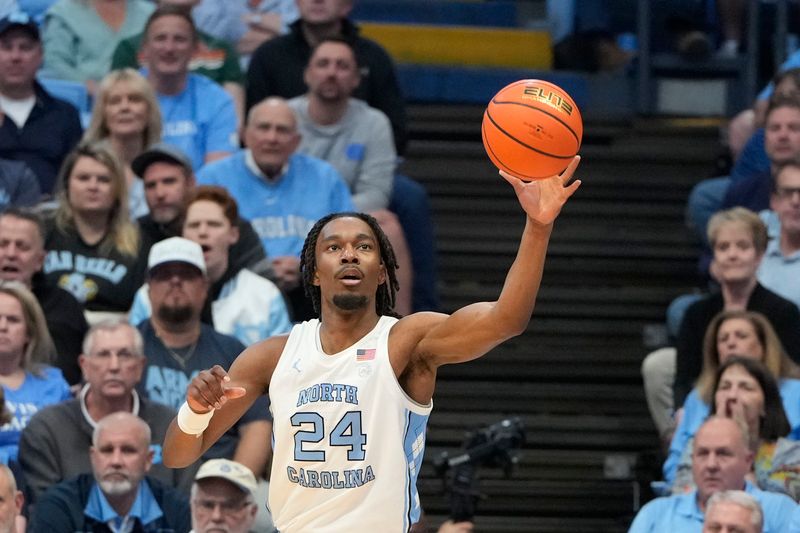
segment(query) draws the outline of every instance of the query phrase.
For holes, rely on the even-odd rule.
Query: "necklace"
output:
[[[184,371],[188,362],[194,354],[198,344],[199,338],[191,344],[192,345],[173,349],[168,346],[162,341],[163,345],[169,354],[180,366]]]

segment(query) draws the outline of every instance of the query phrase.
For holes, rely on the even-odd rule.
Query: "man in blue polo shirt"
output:
[[[749,448],[746,431],[733,419],[715,416],[708,419],[696,433],[692,455],[693,476],[697,489],[689,493],[656,499],[644,506],[633,521],[628,533],[698,533],[702,532],[706,502],[715,493],[728,490],[743,490],[758,500],[763,510],[764,518],[763,533],[782,533],[788,530],[792,514],[798,505],[787,495],[762,491],[744,479],[752,469],[753,455]]]

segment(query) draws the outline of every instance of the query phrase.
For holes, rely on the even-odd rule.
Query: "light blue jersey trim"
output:
[[[416,483],[422,464],[424,453],[426,429],[429,415],[421,415],[406,409],[405,413],[406,423],[403,446],[407,462],[406,477],[404,524],[404,530],[408,530],[412,524],[416,523],[420,519],[421,507]]]

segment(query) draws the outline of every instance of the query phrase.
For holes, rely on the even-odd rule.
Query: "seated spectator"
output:
[[[357,26],[347,18],[353,6],[353,0],[332,0],[324,2],[313,0],[297,0],[300,18],[289,26],[289,34],[266,41],[253,52],[247,75],[246,103],[248,111],[268,97],[277,96],[289,99],[304,94],[307,90],[304,74],[313,47],[325,37],[338,36],[346,38],[355,50],[359,65],[363,66],[360,83],[353,96],[382,111],[390,120],[398,153],[403,154],[407,139],[405,108],[392,59],[380,45],[373,40],[360,36]]]
[[[712,391],[711,414],[735,419],[747,428],[751,451],[755,452],[753,481],[759,488],[772,492],[784,492],[796,500],[800,497],[800,443],[787,439],[791,429],[783,407],[777,383],[763,364],[753,359],[733,356],[721,365],[716,374]],[[677,467],[673,493],[687,492],[694,484],[690,473],[692,464],[691,445],[689,441]]]
[[[676,349],[663,349],[652,353],[643,361],[642,372],[650,411],[662,436],[669,432],[673,408],[682,405],[701,371],[703,338],[713,317],[722,310],[745,309],[762,313],[769,319],[789,357],[796,362],[800,361],[800,311],[794,304],[759,285],[756,274],[767,246],[767,230],[758,215],[742,208],[735,208],[715,214],[708,226],[708,238],[713,251],[716,274],[720,289],[689,305],[680,323]]]
[[[242,116],[244,109],[244,74],[240,65],[239,56],[230,44],[203,31],[198,31],[196,48],[189,63],[189,70],[193,73],[205,76],[221,85],[228,93],[234,101],[239,124],[243,123]],[[111,69],[130,68],[137,69],[144,64],[141,46],[144,34],[140,33],[120,42],[113,53]],[[202,0],[157,0],[158,5],[173,5],[182,6],[186,9],[193,9],[193,17],[196,23],[198,16],[195,6]]]
[[[155,89],[161,111],[163,123],[163,141],[180,149],[189,156],[195,170],[199,169],[206,163],[228,156],[238,148],[237,117],[234,102],[224,89],[206,77],[189,72],[189,64],[196,49],[198,36],[190,14],[179,6],[165,5],[156,9],[145,26],[142,50],[147,78]]]
[[[778,235],[769,241],[760,267],[757,274],[760,283],[768,289],[800,306],[800,162],[792,162],[780,166],[773,175],[774,182],[770,199],[770,207],[780,227]]]
[[[88,325],[83,315],[83,308],[73,295],[60,287],[47,285],[41,272],[45,257],[45,227],[42,218],[33,211],[12,208],[0,214],[0,280],[20,282],[32,291],[43,311],[48,329],[55,346],[56,355],[55,366],[59,367],[70,386],[81,382],[81,373],[78,361],[83,339],[88,329]]]
[[[177,410],[184,401],[186,388],[193,377],[201,370],[217,365],[228,368],[244,347],[237,339],[217,332],[210,326],[201,323],[200,316],[207,295],[208,283],[202,249],[197,243],[178,237],[174,237],[158,243],[151,248],[148,261],[148,294],[153,310],[151,317],[138,325],[144,339],[144,352],[148,355],[144,379],[139,385],[139,392],[151,399],[170,406]],[[262,478],[271,452],[269,444],[271,427],[267,399],[262,396],[253,405],[204,455],[204,459],[217,458],[229,458],[243,464]]]
[[[192,533],[214,533],[222,531],[226,533],[248,533],[255,530],[254,525],[258,509],[256,480],[252,472],[244,465],[225,459],[214,459],[204,462],[196,474],[191,497]],[[266,529],[257,529],[258,532]]]
[[[128,198],[128,208],[130,216],[134,219],[147,214],[148,210],[141,181],[137,179],[131,167],[133,159],[152,145],[160,141],[161,135],[161,118],[159,105],[152,88],[145,78],[131,68],[110,72],[99,84],[91,119],[83,138],[84,142],[98,143],[105,140],[124,166]]]
[[[176,411],[171,408],[139,396],[135,389],[142,377],[146,359],[143,353],[143,340],[138,330],[125,322],[107,321],[94,325],[86,336],[84,353],[80,357],[85,383],[77,397],[43,409],[35,414],[22,432],[19,458],[29,489],[29,495],[33,503],[52,485],[79,474],[92,472],[89,454],[93,430],[101,419],[112,413],[125,412],[140,417],[151,430],[150,448],[153,453],[153,463],[149,475],[165,484],[188,492],[195,468],[179,469],[167,469],[161,462],[161,442]]]
[[[4,117],[0,124],[0,158],[24,162],[37,177],[41,194],[52,194],[58,171],[65,157],[79,141],[82,131],[78,110],[70,104],[51,96],[35,78],[42,61],[43,52],[37,25],[26,15],[17,13],[0,20],[0,109]]]
[[[162,143],[153,146],[138,156],[132,163],[133,170],[142,180],[149,213],[138,219],[143,239],[143,252],[148,251],[153,244],[167,238],[181,235],[183,218],[187,199],[194,189],[196,180],[190,162],[180,150]],[[239,239],[229,250],[229,263],[233,269],[247,268],[263,275],[270,267],[260,239],[251,225],[247,220],[240,218],[237,223]]]
[[[746,311],[723,311],[716,315],[709,325],[703,341],[703,368],[695,388],[690,392],[682,408],[683,412],[670,445],[668,458],[664,465],[664,480],[671,485],[675,478],[676,469],[687,444],[709,413],[718,368],[733,356],[751,357],[763,363],[778,384],[783,406],[791,428],[800,428],[800,370],[786,355],[774,330],[767,319],[761,313]]]
[[[85,473],[56,484],[45,492],[38,501],[31,518],[31,532],[72,533],[78,531],[186,531],[190,530],[190,511],[188,499],[181,493],[147,476],[153,461],[153,452],[149,447],[151,440],[150,429],[144,421],[129,412],[115,412],[99,421],[93,432],[90,453],[92,473]]]
[[[41,199],[40,185],[36,176],[24,162],[0,159],[0,212],[11,206],[27,207],[36,205]]]
[[[289,24],[297,20],[299,14],[295,0],[202,0],[193,14],[198,27],[217,38],[234,44],[245,63],[249,62],[250,56],[259,45],[279,35],[287,33]]]
[[[85,83],[90,93],[95,94],[98,82],[110,71],[112,52],[120,41],[140,32],[154,8],[150,2],[143,0],[106,0],[102,2],[88,2],[81,0],[58,0],[47,10],[43,27],[44,55],[44,69],[49,77]]]
[[[216,186],[200,186],[189,196],[184,221],[184,237],[201,245],[203,252],[210,287],[201,318],[218,332],[235,337],[247,346],[275,335],[288,332],[292,327],[284,299],[279,289],[270,281],[246,269],[233,269],[229,267],[228,253],[230,248],[238,239],[238,230],[235,224],[239,219],[237,205],[224,188]],[[137,293],[129,318],[132,324],[137,324],[150,317],[151,309],[147,286],[143,286]]]
[[[54,355],[52,342],[41,309],[32,293],[18,282],[1,282],[0,290],[0,334],[5,340],[0,347],[0,383],[4,390],[6,404],[13,417],[11,422],[0,427],[0,462],[6,463],[10,460],[16,460],[21,432],[35,413],[46,406],[70,398],[70,390],[59,369],[48,366]]]
[[[329,37],[321,40],[314,48],[305,72],[305,80],[310,90],[304,95],[292,99],[288,103],[295,113],[301,138],[299,152],[325,160],[335,167],[349,187],[357,210],[367,212],[376,218],[392,244],[399,267],[397,273],[400,287],[395,308],[400,315],[410,314],[413,279],[410,256],[404,233],[396,216],[388,210],[393,184],[397,156],[394,147],[390,123],[383,113],[350,96],[359,84],[360,75],[354,51],[345,39]]]
[[[724,531],[742,533],[762,533],[764,519],[760,504],[755,498],[743,491],[723,491],[715,494],[709,498],[704,522],[703,533],[720,533]]]
[[[330,164],[312,157],[296,153],[300,138],[294,113],[282,98],[269,98],[249,111],[244,137],[246,149],[224,160],[208,165],[198,173],[199,183],[226,187],[239,206],[240,213],[251,221],[258,234],[271,261],[275,282],[288,296],[295,321],[314,316],[300,285],[300,255],[306,235],[317,220],[330,213],[355,209],[348,188],[338,173]]]
[[[18,489],[14,474],[9,467],[4,464],[0,464],[0,533],[20,533],[25,531],[26,521],[22,514],[22,510],[25,502],[24,496],[22,491]]]
[[[88,143],[80,145],[65,161],[59,180],[59,203],[54,216],[47,221],[46,255],[43,272],[48,285],[65,288],[83,304],[89,323],[107,318],[109,314],[121,315],[128,311],[136,291],[144,281],[145,259],[139,257],[140,243],[138,228],[129,220],[124,171],[119,161],[108,146],[101,144]]]
[[[779,533],[787,530],[792,514],[797,506],[793,500],[786,495],[762,491],[746,479],[753,462],[753,453],[749,448],[747,430],[731,418],[711,417],[698,430],[692,447],[692,466],[693,478],[697,488],[688,493],[658,498],[646,504],[637,514],[628,533],[694,533],[702,530],[706,507],[710,497],[715,493],[730,490],[743,490],[758,500],[763,510],[765,521],[764,533]]]

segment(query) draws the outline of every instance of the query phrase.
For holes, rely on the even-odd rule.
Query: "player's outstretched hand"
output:
[[[187,390],[187,403],[194,412],[202,414],[221,407],[229,400],[245,396],[246,390],[242,387],[231,387],[226,385],[231,379],[220,365],[216,365],[210,369],[201,371],[190,383]]]
[[[555,175],[544,179],[527,182],[521,180],[501,170],[500,175],[512,185],[521,205],[531,220],[543,225],[547,225],[553,222],[567,200],[579,188],[581,180],[570,181],[580,161],[580,156],[575,156],[565,170],[559,175]]]

